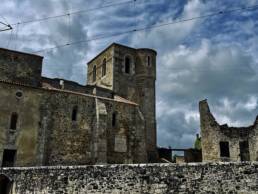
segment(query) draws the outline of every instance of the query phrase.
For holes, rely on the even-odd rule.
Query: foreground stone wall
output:
[[[213,193],[244,193],[242,194],[258,193],[258,162],[252,163],[212,163],[186,164],[182,165],[170,164],[134,165],[118,165],[96,166],[59,167],[23,168],[8,168],[0,169],[0,174],[4,174],[13,180],[12,193],[33,193],[37,194],[52,193],[129,193],[189,193],[196,193],[200,194]]]

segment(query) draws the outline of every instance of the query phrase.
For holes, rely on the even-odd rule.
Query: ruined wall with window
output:
[[[253,125],[246,127],[230,127],[226,124],[222,125],[218,124],[217,122],[211,113],[208,104],[206,100],[202,101],[199,103],[200,110],[201,136],[202,136],[202,153],[203,161],[256,161],[258,160],[258,120],[257,117]]]

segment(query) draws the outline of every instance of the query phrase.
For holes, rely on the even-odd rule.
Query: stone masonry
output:
[[[41,76],[42,62],[43,57],[4,49],[0,49],[0,154],[0,163],[4,166],[34,166],[57,165],[76,165],[118,163],[144,163],[150,161],[155,161],[156,153],[155,91],[155,78],[156,52],[150,49],[135,49],[114,43],[102,52],[98,56],[88,63],[88,85],[81,85],[74,82],[60,79],[52,79]],[[94,72],[96,81],[92,82],[92,63],[97,67]]]
[[[258,161],[258,116],[252,126],[244,127],[230,127],[226,124],[221,125],[216,121],[214,117],[211,113],[208,104],[206,100],[200,102],[199,106],[200,110],[200,116],[201,132],[202,140],[201,138],[202,148],[202,153],[203,161]]]
[[[89,166],[77,166],[71,167],[67,166],[47,167],[23,168],[6,168],[0,169],[0,179],[4,177],[9,181],[9,187],[12,194],[47,194],[51,193],[82,194],[100,194],[104,193],[121,194],[205,194],[253,194],[258,193],[258,162],[246,162],[244,163],[219,163],[177,164],[121,165]]]
[[[149,49],[136,49],[116,44],[112,44],[88,63],[88,70],[87,83],[90,85],[95,85],[104,88],[110,89],[118,95],[129,100],[139,104],[139,107],[145,119],[146,133],[146,144],[149,161],[153,160],[157,157],[156,148],[156,118],[155,95],[156,67],[156,51]],[[105,76],[103,73],[103,62],[105,62],[107,67]],[[93,78],[95,73],[96,77]]]

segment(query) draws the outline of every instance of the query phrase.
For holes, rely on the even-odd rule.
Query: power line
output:
[[[84,43],[97,40],[113,37],[118,36],[124,35],[126,34],[138,32],[150,29],[158,28],[175,24],[180,23],[196,20],[212,17],[219,15],[223,15],[235,12],[242,11],[249,11],[258,9],[258,4],[257,4],[253,6],[244,7],[235,9],[227,10],[222,10],[212,13],[205,15],[195,17],[184,19],[178,19],[180,20],[154,25],[146,26],[141,28],[129,30],[112,34],[106,35],[105,34],[97,35],[97,36],[90,39],[81,40],[64,44],[40,50],[33,52],[34,53],[38,53],[55,49],[73,45]]]
[[[108,8],[116,6],[119,6],[127,4],[133,3],[137,0],[130,0],[126,1],[117,3],[110,4],[98,7],[82,10],[74,11],[58,15],[46,17],[32,20],[23,21],[11,24],[11,25],[15,26],[16,25],[22,24],[26,24],[30,23],[39,22],[52,19],[56,19],[57,18],[69,16],[83,13],[88,12],[89,12],[101,9]]]
[[[6,23],[0,21],[0,25],[1,24],[6,27],[4,29],[0,29],[0,32],[11,30],[13,29],[12,26]]]

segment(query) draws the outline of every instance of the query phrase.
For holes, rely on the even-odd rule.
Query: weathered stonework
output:
[[[149,161],[155,161],[157,156],[156,149],[156,125],[155,94],[156,68],[156,51],[149,49],[136,49],[117,44],[112,44],[106,49],[92,60],[88,64],[88,72],[87,81],[89,85],[94,85],[105,88],[112,89],[113,92],[122,97],[139,104],[139,107],[144,116],[145,120],[146,135],[145,139],[146,143]],[[106,75],[102,77],[102,71],[103,61],[106,61],[107,65]],[[130,68],[129,72],[126,72],[126,58],[130,58]],[[96,80],[93,79],[93,74],[94,68],[96,68]]]
[[[226,124],[222,125],[219,125],[211,113],[208,104],[206,100],[200,102],[200,116],[201,132],[202,140],[201,138],[202,146],[202,153],[203,161],[247,161],[249,160],[254,161],[258,161],[258,117],[255,121],[254,124],[248,127],[230,127]],[[221,145],[221,142],[228,145],[226,152],[227,156],[223,156],[223,149]]]
[[[43,57],[31,54],[27,54],[18,52],[14,52],[10,50],[0,48],[0,79],[2,80],[22,83],[34,86],[40,86],[41,82],[41,78],[42,64]]]
[[[175,164],[130,165],[116,165],[94,166],[77,166],[71,167],[67,166],[53,167],[19,168],[6,168],[0,169],[0,177],[4,175],[13,181],[11,188],[13,194],[43,194],[54,193],[81,194],[85,193],[92,194],[110,193],[115,194],[170,194],[192,194],[196,193],[201,194],[253,194],[258,193],[258,162],[248,163],[201,163],[183,164],[179,165]]]
[[[151,125],[152,132],[156,130],[153,125],[155,113],[150,113],[146,114],[147,104],[143,110],[142,102],[129,98],[121,97],[119,91],[115,91],[113,87],[105,87],[101,84],[95,85],[91,84],[84,86],[71,81],[41,77],[40,72],[42,63],[34,65],[35,61],[39,62],[43,58],[36,56],[3,49],[0,49],[0,67],[5,67],[9,65],[9,59],[17,55],[19,58],[17,65],[25,68],[24,73],[24,77],[20,78],[20,73],[16,74],[18,71],[0,73],[0,159],[0,163],[4,163],[4,156],[5,150],[15,150],[14,166],[69,165],[104,164],[107,163],[142,163],[148,161],[147,153],[150,151],[147,148],[147,142],[148,126]],[[110,78],[114,71],[113,66],[114,57],[113,52],[106,50],[103,55],[107,58],[106,83],[112,83]],[[155,96],[148,96],[148,99],[152,99],[149,112],[155,111]],[[11,126],[13,113],[18,116],[14,130]],[[156,141],[156,137],[152,134],[149,138],[154,144]],[[129,81],[126,83],[123,79],[125,89]],[[6,154],[7,160],[10,160],[10,155]],[[119,47],[123,48],[124,46],[113,44]],[[88,69],[90,75],[90,65]],[[156,147],[153,143],[152,148]],[[100,75],[97,71],[97,77]],[[37,72],[34,76],[33,72]]]

